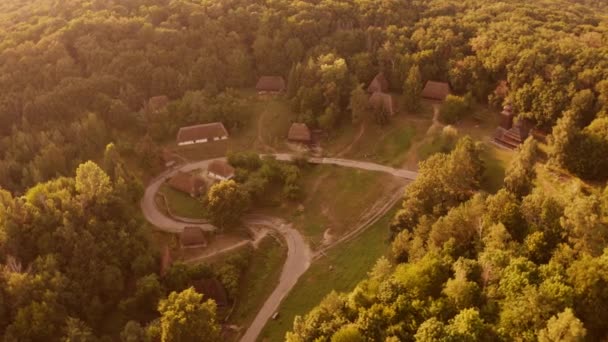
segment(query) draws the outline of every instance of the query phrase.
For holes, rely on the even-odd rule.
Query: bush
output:
[[[452,124],[464,117],[470,106],[468,102],[464,97],[453,95],[448,95],[445,100],[441,107],[440,112],[439,119],[442,123],[447,124]]]

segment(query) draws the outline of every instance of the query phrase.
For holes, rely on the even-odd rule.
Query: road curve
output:
[[[249,215],[244,218],[246,224],[264,225],[280,233],[287,243],[288,255],[282,270],[278,285],[267,299],[240,341],[245,342],[255,342],[267,322],[278,308],[281,302],[295,285],[300,277],[308,268],[314,256],[309,246],[302,235],[289,224],[281,219],[260,215]],[[155,201],[156,194],[163,183],[179,171],[187,172],[197,169],[206,169],[212,160],[225,160],[225,157],[187,163],[164,172],[150,182],[146,189],[140,205],[145,218],[160,230],[173,233],[181,232],[187,226],[195,226],[208,231],[216,229],[213,225],[206,223],[189,223],[169,217],[159,210]],[[417,177],[417,172],[393,168],[375,163],[337,158],[321,158],[313,157],[308,159],[308,163],[334,165],[371,171],[384,172],[403,179],[413,180]],[[280,153],[268,155],[282,161],[291,161],[295,156],[291,154]]]

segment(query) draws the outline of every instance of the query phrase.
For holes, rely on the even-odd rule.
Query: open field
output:
[[[363,280],[377,259],[388,251],[388,225],[396,210],[391,210],[373,225],[354,239],[338,246],[334,249],[329,251],[326,256],[313,263],[309,269],[300,279],[298,283],[286,298],[279,310],[279,317],[275,320],[269,322],[265,328],[259,340],[266,341],[282,341],[286,332],[291,329],[295,316],[305,314],[315,306],[328,294],[333,290],[343,292],[352,290],[359,281]]]
[[[311,165],[303,172],[302,187],[304,193],[301,202],[285,203],[279,207],[262,209],[266,213],[284,218],[293,223],[296,228],[307,238],[313,249],[319,246],[325,238],[336,239],[356,227],[363,213],[379,200],[405,186],[403,181],[390,175],[379,173],[326,165]]]

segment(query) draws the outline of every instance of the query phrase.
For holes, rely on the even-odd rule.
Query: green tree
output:
[[[90,327],[89,327],[83,322],[70,316],[67,320],[63,342],[93,342],[98,340],[94,336]]]
[[[549,162],[559,167],[566,168],[568,165],[570,154],[577,141],[579,130],[577,126],[577,120],[576,113],[572,111],[566,111],[563,115],[557,122],[553,129],[552,134],[549,139],[551,148],[548,153],[549,157]]]
[[[537,144],[533,137],[528,137],[522,146],[520,146],[516,155],[507,168],[504,182],[506,189],[520,198],[526,196],[533,189],[533,182],[536,177],[536,173],[534,167],[538,154],[538,149]]]
[[[538,337],[539,342],[580,342],[585,340],[586,330],[582,322],[576,317],[571,309],[567,308],[566,310],[552,317],[548,320],[546,328],[539,332]]]
[[[216,305],[212,300],[203,301],[203,295],[196,293],[192,287],[179,293],[172,292],[167,299],[160,301],[158,309],[161,315],[161,342],[219,341],[220,335],[220,329],[216,321]]]
[[[212,186],[208,192],[206,201],[207,209],[214,224],[221,228],[229,227],[238,223],[241,217],[248,208],[249,204],[249,195],[241,186],[232,180],[220,182]]]
[[[440,121],[446,124],[452,124],[458,121],[465,116],[470,108],[464,98],[459,96],[453,95],[448,95],[443,103],[440,108],[439,117]]]
[[[351,111],[351,119],[353,123],[358,123],[365,119],[367,115],[368,110],[367,109],[369,104],[368,95],[363,88],[363,84],[360,84],[351,92],[349,108]]]
[[[414,113],[419,112],[421,105],[421,95],[423,87],[421,74],[418,65],[413,65],[410,69],[407,77],[404,83],[403,88],[403,104],[407,111]]]
[[[75,184],[76,191],[81,195],[84,200],[88,202],[95,201],[103,202],[107,200],[108,195],[112,192],[112,188],[110,180],[107,174],[98,166],[93,162],[89,161],[80,165],[76,171]]]
[[[365,339],[359,330],[356,325],[347,325],[341,328],[337,332],[333,334],[331,338],[331,342],[362,342],[366,341]]]
[[[123,330],[120,335],[121,342],[146,342],[148,341],[145,330],[138,322],[134,321],[130,321],[126,323],[126,324]]]

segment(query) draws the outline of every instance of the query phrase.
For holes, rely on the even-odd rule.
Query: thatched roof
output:
[[[215,278],[209,278],[207,279],[201,279],[194,282],[194,287],[197,292],[203,294],[205,298],[209,298],[215,301],[218,307],[223,307],[228,306],[229,302],[227,293],[225,289],[221,283]]]
[[[310,143],[311,139],[311,132],[307,125],[303,123],[293,123],[290,128],[288,134],[288,140],[297,142]]]
[[[444,82],[428,81],[425,86],[422,92],[422,97],[426,99],[441,101],[444,101],[446,97],[450,94],[450,87],[448,83]]]
[[[381,72],[377,74],[368,87],[367,91],[371,93],[380,92],[387,92],[389,88],[389,84],[387,80],[382,72]]]
[[[193,141],[204,139],[212,140],[214,138],[223,137],[223,136],[227,137],[228,133],[224,125],[220,122],[213,123],[203,124],[185,127],[181,127],[177,135],[177,143]]]
[[[204,231],[197,227],[185,227],[183,231],[180,234],[180,245],[183,247],[203,247],[207,245],[207,239]]]
[[[374,92],[370,97],[369,102],[372,107],[377,110],[382,109],[391,115],[394,115],[395,111],[394,101],[391,95],[386,93],[378,92]]]
[[[235,175],[235,170],[231,165],[224,161],[220,160],[214,160],[209,164],[208,168],[208,172],[218,175],[225,178],[231,178]]]
[[[193,196],[197,196],[204,192],[206,186],[205,181],[201,178],[197,176],[185,172],[179,171],[169,180],[168,185],[172,187],[173,189],[189,194]]]
[[[275,92],[280,92],[285,90],[286,86],[283,77],[279,76],[261,76],[258,81],[256,85],[256,91]]]

